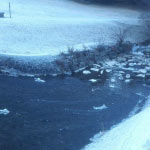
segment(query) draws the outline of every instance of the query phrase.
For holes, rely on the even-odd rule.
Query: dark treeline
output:
[[[148,6],[149,5],[150,7],[150,0],[76,0],[76,1],[84,3],[95,3],[110,4],[116,4],[131,5],[144,6]]]

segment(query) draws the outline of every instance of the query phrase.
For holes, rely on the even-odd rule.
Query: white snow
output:
[[[94,67],[96,67],[100,68],[101,66],[97,64],[93,64]]]
[[[147,71],[146,69],[140,69],[139,72],[144,73],[144,74],[148,72]]]
[[[75,71],[77,73],[85,69],[85,67],[81,68],[80,68]]]
[[[112,69],[106,69],[107,74],[108,73],[112,71]]]
[[[108,108],[104,103],[103,105],[98,107],[94,106],[93,109],[96,110],[103,110]]]
[[[83,74],[87,75],[92,73],[88,70],[84,70],[83,73]]]
[[[150,67],[149,68],[148,66],[144,68],[148,71],[150,71]]]
[[[89,70],[96,72],[100,71],[99,70],[98,68],[92,68]]]
[[[10,113],[11,112],[7,109],[0,109],[0,115],[6,115]]]
[[[109,60],[105,62],[105,65],[111,67],[112,67],[118,63],[116,60]]]
[[[104,70],[101,70],[100,74],[102,75],[104,72]]]
[[[89,81],[93,83],[96,83],[98,81],[95,79],[90,79]]]
[[[136,77],[138,77],[145,78],[145,74],[140,74],[136,75]]]
[[[34,78],[35,82],[45,83],[45,80],[43,80],[39,78],[35,78],[35,80]]]
[[[131,78],[131,75],[130,74],[126,74],[126,78],[129,79]]]
[[[129,67],[130,66],[132,67],[136,65],[136,63],[129,63]]]
[[[119,71],[120,74],[124,74],[126,72],[122,71]]]
[[[109,86],[111,88],[115,88],[117,86],[114,84],[110,83]]]
[[[96,43],[101,39],[105,37],[105,43],[112,43],[112,28],[115,29],[123,25],[134,25],[138,24],[138,19],[139,13],[135,10],[128,9],[115,7],[111,7],[90,5],[85,5],[68,0],[24,0],[26,1],[18,0],[0,0],[0,6],[1,12],[5,12],[5,18],[0,18],[0,54],[7,55],[29,56],[44,55],[54,55],[58,54],[63,51],[67,50],[67,47],[72,46],[77,46],[81,47],[81,45],[93,45],[90,43]],[[11,2],[12,16],[11,20],[9,17],[8,8],[8,2]]]
[[[150,148],[150,118],[149,120],[150,114],[150,106],[146,106],[144,110],[128,119],[125,120],[121,123],[115,126],[110,130],[101,135],[101,131],[92,141],[92,143],[91,143],[86,146],[85,146],[84,150],[149,150]]]
[[[125,82],[128,83],[132,81],[130,79],[126,79]]]
[[[111,78],[111,80],[109,80],[113,83],[117,81],[116,80],[115,78]]]

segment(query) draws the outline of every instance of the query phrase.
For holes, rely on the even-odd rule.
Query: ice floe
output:
[[[126,74],[126,78],[129,79],[131,78],[131,75],[130,74]]]
[[[148,72],[147,71],[146,69],[139,69],[139,72],[144,73],[144,74]]]
[[[115,78],[111,78],[111,80],[109,80],[113,83],[117,81],[116,80]]]
[[[7,109],[0,109],[0,115],[6,115],[10,113],[11,112]]]
[[[106,71],[107,73],[112,72],[112,69],[106,69]]]
[[[35,82],[45,83],[47,81],[40,79],[42,78],[35,78],[35,80],[34,78]]]
[[[83,73],[83,74],[87,75],[92,73],[88,70],[84,70]]]
[[[100,70],[97,68],[92,68],[89,70],[97,72]]]
[[[96,83],[97,81],[97,79],[90,79],[89,81],[93,83]]]
[[[126,83],[130,83],[132,81],[130,79],[126,79],[125,81]]]
[[[145,78],[145,74],[140,74],[136,75],[136,77],[138,77]]]
[[[98,107],[94,106],[93,109],[96,110],[103,110],[108,108],[104,103],[103,105]]]

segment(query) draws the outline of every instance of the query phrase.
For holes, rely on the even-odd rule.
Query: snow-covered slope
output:
[[[84,149],[85,150],[149,150],[150,148],[150,105],[143,110],[143,111],[128,119],[124,121],[110,130],[111,131],[106,132],[103,136],[99,138],[95,138],[91,144],[87,145]]]
[[[124,24],[138,24],[137,17],[139,13],[133,10],[117,8],[106,7],[102,6],[85,5],[76,3],[69,0],[1,0],[0,3],[0,12],[5,12],[6,18],[0,18],[0,53],[3,54],[31,55],[44,55],[46,54],[55,55],[64,50],[69,46],[78,45],[88,43],[92,43],[99,40],[103,39],[107,42],[113,42],[110,39],[112,29],[120,25]],[[8,2],[11,2],[12,15],[12,19],[9,18],[8,7]]]

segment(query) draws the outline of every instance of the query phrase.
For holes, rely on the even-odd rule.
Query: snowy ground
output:
[[[109,131],[105,133],[105,131],[103,134],[105,135],[101,136],[102,133],[100,133],[96,135],[91,144],[87,145],[84,149],[85,150],[149,150],[150,148],[150,118],[149,120],[150,113],[150,109],[149,104],[143,111],[128,119],[124,121],[118,125],[114,127]]]
[[[51,55],[55,55],[62,51],[66,50],[68,46],[72,46],[76,45],[79,46],[83,44],[87,44],[99,41],[108,43],[113,41],[112,34],[112,30],[118,26],[131,25],[138,25],[138,20],[139,12],[132,10],[128,9],[107,7],[101,6],[85,5],[76,3],[69,0],[28,0],[24,1],[20,0],[1,0],[0,3],[0,12],[5,12],[5,18],[0,18],[0,54],[21,55],[45,55],[49,54]],[[8,2],[11,1],[12,15],[12,19],[9,18],[8,7]]]

